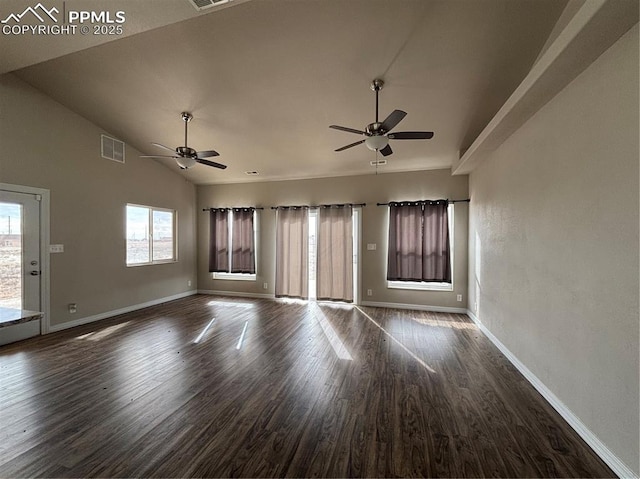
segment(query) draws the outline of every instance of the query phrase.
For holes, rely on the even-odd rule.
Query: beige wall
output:
[[[639,265],[638,30],[635,26],[514,134],[470,175],[469,306],[490,331],[528,368],[629,468],[639,474]]]
[[[137,151],[127,146],[125,165],[100,158],[100,128],[45,96],[11,74],[0,76],[0,182],[49,189],[51,193],[51,244],[64,244],[64,254],[51,254],[51,324],[56,325],[177,294],[195,288],[195,187],[180,176],[152,160],[139,159]],[[130,268],[125,267],[125,205],[129,202],[178,210],[179,230],[179,259],[178,263]],[[78,313],[69,315],[66,305],[72,302],[78,303]],[[194,286],[186,287],[190,279]]]
[[[361,248],[362,278],[360,292],[372,289],[373,295],[368,297],[361,293],[361,299],[365,301],[386,302],[444,307],[466,307],[467,269],[466,255],[467,245],[467,225],[468,203],[455,205],[454,292],[429,292],[386,289],[387,208],[375,206],[377,202],[443,198],[456,199],[467,198],[468,190],[467,177],[451,177],[449,170],[428,171],[290,181],[203,186],[197,188],[198,208],[198,286],[200,290],[228,291],[255,294],[273,294],[275,273],[275,213],[270,206],[281,205],[339,203],[368,203],[363,209]],[[213,280],[208,270],[208,236],[209,218],[203,207],[264,206],[264,210],[260,212],[259,245],[256,282]],[[366,243],[376,243],[377,251],[366,251]],[[456,294],[463,294],[463,302],[456,302]],[[268,289],[262,289],[266,281]]]

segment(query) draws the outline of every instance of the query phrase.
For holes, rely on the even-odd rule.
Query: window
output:
[[[255,245],[256,241],[255,224],[255,208],[243,208],[223,209],[213,208],[210,212],[210,244],[209,269],[214,279],[248,280],[256,281],[255,256]]]
[[[176,262],[176,214],[174,210],[127,204],[126,209],[126,266],[136,266],[172,262]]]
[[[389,203],[389,232],[387,282],[388,288],[449,291],[453,290],[452,279],[452,222],[453,214],[452,207],[446,200],[423,202]]]

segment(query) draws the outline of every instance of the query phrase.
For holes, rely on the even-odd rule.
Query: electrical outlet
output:
[[[462,302],[462,294],[457,294],[457,300],[458,302]]]
[[[372,289],[367,289],[367,296],[372,296],[373,292],[372,293]]]
[[[69,303],[68,306],[68,310],[70,314],[75,314],[77,311],[77,303]]]
[[[263,285],[263,289],[268,289],[268,283],[264,282]]]
[[[190,287],[191,287],[192,282],[190,281],[192,280],[188,280],[187,284],[189,288]]]

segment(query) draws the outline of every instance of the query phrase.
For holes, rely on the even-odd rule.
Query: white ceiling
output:
[[[215,149],[222,155],[216,160],[229,166],[225,171],[199,165],[180,173],[196,184],[240,182],[347,175],[373,172],[369,163],[376,156],[363,145],[336,154],[333,149],[361,139],[355,135],[327,128],[331,123],[361,129],[374,120],[375,97],[368,84],[378,76],[387,82],[380,96],[380,117],[398,108],[409,113],[395,130],[434,130],[433,140],[392,142],[393,152],[382,171],[405,171],[448,167],[466,150],[530,70],[567,2],[557,0],[254,0],[227,4],[233,6],[199,15],[186,0],[169,1],[177,23],[168,24],[170,15],[158,14],[157,0],[118,0],[119,8],[127,12],[127,23],[137,23],[140,33],[86,48],[61,56],[55,38],[50,39],[51,48],[43,48],[52,59],[16,71],[18,76],[145,154],[164,154],[150,143],[154,141],[173,147],[183,144],[182,110],[193,112],[188,145],[198,150]],[[138,18],[148,12],[158,17],[151,27]],[[261,175],[250,178],[243,172],[257,169]],[[157,161],[132,157],[130,153],[126,161]],[[20,59],[13,46],[7,56]],[[166,165],[179,171],[173,160],[167,160]]]

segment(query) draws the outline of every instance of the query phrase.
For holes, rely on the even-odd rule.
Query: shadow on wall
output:
[[[478,231],[475,235],[475,251],[474,249],[475,257],[474,279],[475,291],[474,304],[468,306],[471,306],[476,317],[479,317],[479,312],[481,293],[482,290],[481,285],[481,255],[482,251],[481,246],[481,242]]]

